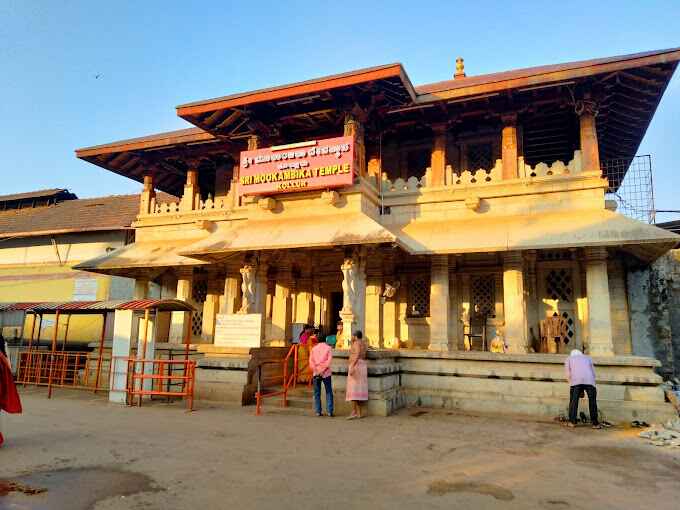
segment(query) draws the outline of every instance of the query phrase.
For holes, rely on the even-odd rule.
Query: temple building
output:
[[[604,411],[613,417],[667,415],[655,359],[636,356],[627,279],[628,272],[647,266],[680,242],[680,235],[622,216],[604,195],[621,185],[621,176],[607,175],[607,161],[633,158],[680,58],[680,48],[472,76],[466,75],[463,59],[457,59],[451,80],[414,87],[401,64],[384,65],[282,86],[178,105],[177,114],[195,127],[76,150],[77,157],[143,184],[133,243],[75,266],[84,271],[133,278],[140,298],[153,282],[161,287],[161,294],[188,301],[197,311],[159,314],[156,341],[182,342],[188,327],[195,347],[206,356],[200,363],[198,391],[206,398],[238,393],[228,387],[243,385],[249,347],[289,345],[299,324],[312,323],[332,332],[340,319],[346,332],[361,329],[372,347],[369,368],[372,409],[381,414],[411,404],[549,414],[563,408],[566,394],[561,354],[582,347],[596,358]],[[336,374],[342,378],[344,353],[338,349]],[[176,196],[177,201],[157,200],[156,190]],[[234,338],[233,325],[241,323],[243,343]]]

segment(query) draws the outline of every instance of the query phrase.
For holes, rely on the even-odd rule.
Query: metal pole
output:
[[[103,318],[103,322],[100,340],[99,345],[99,354],[97,362],[96,378],[95,385],[94,393],[96,394],[98,390],[99,383],[102,364],[104,343],[106,333],[106,329],[107,313],[104,313],[102,317]]]
[[[140,392],[139,397],[138,404],[141,408],[142,402],[142,393],[144,389],[144,381],[145,369],[147,346],[148,335],[148,331],[149,309],[145,309],[144,320],[143,345],[141,362],[142,366],[140,382]]]
[[[35,331],[36,315],[33,314],[32,326],[31,330],[31,334],[29,338],[28,353],[26,357],[26,361],[23,365],[28,365],[30,362],[31,353],[32,345],[33,340]],[[26,376],[22,372],[28,370],[26,366],[23,366],[24,370],[22,371],[22,363],[19,363],[18,371],[17,376],[17,380],[19,381],[22,375],[24,377],[23,381],[26,382]],[[20,345],[19,356],[19,360],[21,360],[21,347]],[[23,334],[22,339],[23,341]]]
[[[192,330],[192,322],[193,316],[192,312],[188,312],[189,321],[188,322],[188,327],[185,334],[185,338],[184,373],[183,372],[184,377],[182,380],[182,393],[184,393],[186,386],[186,378],[188,374],[187,366],[188,366],[189,353],[189,349]]]
[[[65,328],[65,332],[62,344],[62,352],[66,351],[65,350],[65,346],[67,341],[67,337],[69,329],[70,320],[71,314],[69,314],[71,313],[67,314],[67,319]]]
[[[48,398],[51,398],[52,392],[52,379],[54,364],[54,357],[56,349],[57,338],[58,328],[59,323],[60,311],[58,309],[55,316],[55,322],[50,359],[50,364],[48,380]]]

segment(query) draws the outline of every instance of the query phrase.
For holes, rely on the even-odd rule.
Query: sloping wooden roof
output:
[[[510,94],[515,107],[533,112],[535,122],[525,130],[525,136],[541,138],[542,148],[526,146],[528,160],[550,161],[573,152],[574,135],[565,136],[569,96],[587,89],[598,94],[597,128],[601,160],[633,158],[680,58],[680,47],[612,57],[533,67],[450,80],[413,87],[401,64],[390,64],[269,88],[183,104],[177,107],[177,114],[198,127],[126,140],[77,150],[77,156],[109,170],[142,182],[144,173],[154,166],[156,188],[180,195],[185,177],[186,161],[201,154],[211,153],[213,160],[221,154],[232,160],[244,149],[248,135],[257,134],[275,138],[278,134],[277,124],[285,123],[287,134],[294,132],[296,137],[313,137],[341,129],[343,110],[352,100],[380,113],[384,127],[417,119],[429,122],[427,115],[460,118],[468,114],[467,105],[483,105],[472,109],[502,110]],[[558,138],[546,140],[545,128],[553,129],[559,128]],[[474,104],[480,98],[487,99]]]

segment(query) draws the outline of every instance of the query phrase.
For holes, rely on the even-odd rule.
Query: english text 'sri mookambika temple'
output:
[[[345,330],[337,345],[335,373],[341,391],[346,367],[347,336],[360,329],[369,343],[370,410],[381,415],[411,404],[553,415],[564,407],[563,353],[579,347],[594,355],[598,368],[601,407],[614,418],[669,413],[652,359],[635,356],[626,272],[649,264],[678,243],[680,236],[622,215],[604,195],[620,186],[622,175],[607,175],[608,160],[630,161],[637,150],[680,57],[675,49],[466,77],[460,58],[452,80],[414,87],[400,63],[180,105],[176,113],[195,127],[76,150],[77,157],[144,184],[133,243],[78,266],[80,270],[134,278],[139,299],[145,297],[150,281],[160,285],[163,295],[191,302],[196,312],[159,312],[155,318],[153,342],[183,343],[187,328],[197,351],[202,353],[196,385],[201,398],[241,398],[252,347],[286,347],[297,336],[301,324],[314,324],[331,334],[341,319]],[[156,189],[179,198],[173,201],[155,196]]]

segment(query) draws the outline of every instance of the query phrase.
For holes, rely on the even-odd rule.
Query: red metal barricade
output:
[[[108,387],[110,363],[99,356],[89,352],[53,352],[32,350],[20,353],[17,371],[17,383],[25,385],[48,386],[48,396],[51,396],[53,387],[96,390]]]
[[[115,357],[114,361],[116,368],[113,374],[120,373],[121,364],[125,365],[127,375],[125,389],[128,405],[142,405],[143,397],[152,397],[181,398],[186,399],[188,411],[193,411],[196,362],[188,359],[177,360],[165,359],[142,359],[123,357]]]

